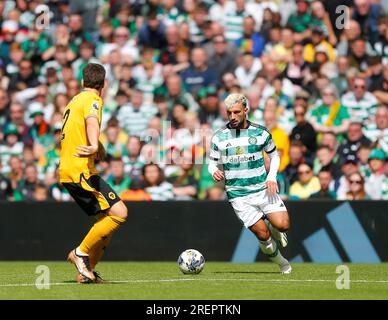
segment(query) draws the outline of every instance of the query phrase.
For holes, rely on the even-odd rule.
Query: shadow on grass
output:
[[[211,273],[218,274],[275,274],[277,275],[281,274],[279,272],[261,271],[216,271]]]

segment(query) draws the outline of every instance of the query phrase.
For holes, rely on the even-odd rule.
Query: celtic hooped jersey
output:
[[[248,121],[248,129],[232,129],[227,125],[216,132],[212,137],[210,154],[209,159],[218,163],[218,167],[222,166],[225,176],[225,187],[229,200],[259,192],[266,188],[265,181],[266,183],[267,174],[264,163],[263,151],[270,153],[274,152],[276,148],[270,132],[265,127],[252,123]]]

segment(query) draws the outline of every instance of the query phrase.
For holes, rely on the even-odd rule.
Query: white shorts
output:
[[[250,227],[265,216],[270,213],[277,212],[286,212],[287,210],[281,198],[277,195],[271,200],[268,196],[267,190],[264,190],[257,193],[243,197],[236,198],[231,200],[230,202],[238,218],[243,224],[246,228]]]

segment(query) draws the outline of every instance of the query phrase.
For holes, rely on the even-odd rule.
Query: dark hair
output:
[[[93,63],[89,63],[83,70],[82,75],[83,73],[83,84],[84,88],[90,88],[98,90],[101,90],[104,86],[106,72],[103,66],[99,64]]]
[[[303,148],[304,146],[305,145],[301,142],[303,141],[297,140],[292,140],[290,144],[290,147],[298,147]]]
[[[321,169],[318,174],[318,175],[322,173],[329,173],[333,178],[333,175],[330,169],[326,167],[325,167],[321,168]]]
[[[331,152],[333,151],[331,147],[327,145],[319,145],[317,149],[317,153],[319,150],[325,149],[329,150]]]
[[[157,185],[160,185],[165,179],[164,173],[163,171],[158,164],[154,163],[151,162],[151,163],[144,165],[142,169],[142,174],[144,181],[144,183],[146,187],[150,186],[148,182],[145,177],[145,173],[147,168],[150,167],[154,166],[157,167],[159,174],[158,180],[157,181]]]
[[[122,157],[118,156],[120,157],[112,157],[109,162],[110,163],[116,161],[114,162],[119,162],[123,163],[123,161]]]
[[[116,117],[112,117],[108,120],[107,124],[107,128],[110,127],[119,127],[119,122],[117,118]]]
[[[95,48],[93,43],[92,42],[84,41],[80,44],[79,48],[80,50],[83,49],[87,49],[94,50]]]

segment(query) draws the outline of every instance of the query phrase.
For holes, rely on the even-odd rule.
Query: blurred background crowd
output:
[[[222,185],[215,184],[207,172],[206,158],[212,133],[227,123],[224,99],[229,93],[242,92],[249,98],[249,120],[269,128],[282,158],[278,182],[283,199],[388,199],[388,2],[375,0],[271,0],[234,1],[224,0],[13,0],[1,0],[0,5],[0,200],[19,201],[71,201],[70,196],[57,181],[62,115],[65,106],[81,89],[82,70],[88,62],[102,63],[107,71],[107,82],[103,94],[104,103],[101,139],[108,153],[107,159],[98,163],[100,173],[124,200],[157,200],[226,199]]]

